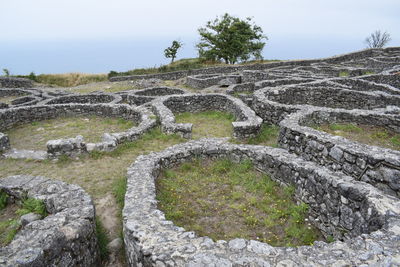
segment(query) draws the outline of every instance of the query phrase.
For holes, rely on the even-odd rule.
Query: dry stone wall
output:
[[[42,177],[19,175],[0,179],[0,189],[10,196],[8,201],[12,202],[21,201],[24,197],[28,197],[43,200],[49,215],[45,218],[28,223],[18,232],[10,244],[0,249],[0,266],[99,266],[100,259],[95,227],[95,209],[92,201],[90,197],[83,189],[78,186]]]
[[[356,181],[350,177],[327,171],[310,162],[303,160],[284,150],[260,146],[237,145],[226,143],[220,139],[205,139],[174,146],[162,152],[141,156],[136,161],[128,170],[128,182],[123,213],[124,227],[124,239],[129,266],[208,266],[212,264],[219,266],[284,266],[288,264],[292,266],[329,266],[347,265],[356,266],[375,264],[379,265],[384,263],[395,264],[395,258],[400,255],[398,240],[400,236],[400,203],[398,199],[384,196],[377,189],[366,183]],[[214,241],[207,237],[200,237],[166,220],[164,213],[157,209],[157,202],[155,196],[155,181],[161,169],[171,167],[198,157],[209,158],[225,157],[237,162],[246,159],[251,159],[256,168],[271,175],[273,179],[285,184],[293,184],[296,188],[296,197],[310,205],[312,221],[326,234],[332,235],[341,240],[330,244],[315,242],[313,246],[306,246],[295,248],[272,247],[267,244],[251,240],[239,239]],[[371,247],[379,247],[376,251]]]
[[[185,94],[183,95],[178,95],[168,96],[157,99],[152,102],[152,107],[154,112],[160,119],[162,131],[169,134],[173,133],[177,133],[186,138],[191,138],[192,124],[188,123],[175,123],[175,118],[174,113],[190,112],[193,113],[211,110],[216,110],[229,112],[235,116],[236,121],[232,123],[233,127],[233,137],[240,139],[256,136],[260,129],[262,123],[262,119],[255,115],[254,111],[249,108],[240,100],[223,94]]]

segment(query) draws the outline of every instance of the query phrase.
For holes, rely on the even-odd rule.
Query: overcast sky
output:
[[[393,38],[389,46],[400,46],[400,0],[323,0],[283,0],[279,1],[261,0],[204,0],[200,1],[178,0],[148,0],[142,1],[122,0],[0,0],[0,68],[9,68],[16,73],[35,71],[41,73],[73,71],[88,72],[106,72],[111,69],[122,70],[128,68],[159,65],[168,61],[163,58],[163,50],[173,39],[180,39],[185,45],[177,57],[196,57],[194,45],[198,39],[197,29],[211,19],[226,12],[242,18],[253,17],[256,24],[262,27],[269,40],[264,50],[264,57],[269,58],[291,59],[296,58],[312,58],[348,52],[365,48],[363,41],[367,35],[377,29],[389,32]]]

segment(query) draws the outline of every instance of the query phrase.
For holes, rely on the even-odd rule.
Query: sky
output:
[[[197,29],[216,17],[225,13],[242,18],[252,17],[254,22],[261,27],[268,38],[262,55],[267,59],[302,59],[326,57],[363,49],[366,47],[364,39],[375,30],[387,31],[393,37],[388,46],[400,46],[400,0],[272,0],[204,0],[200,1],[180,0],[112,0],[0,0],[0,69],[7,68],[13,74],[46,73],[84,72],[89,73],[106,73],[111,70],[124,71],[135,68],[160,66],[169,62],[162,53],[176,38],[185,44],[178,53],[178,58],[197,57],[195,45],[199,40]]]

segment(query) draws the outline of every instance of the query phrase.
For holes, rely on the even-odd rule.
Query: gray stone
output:
[[[34,213],[27,213],[29,214],[22,215],[20,218],[20,222],[22,226],[23,227],[24,227],[28,224],[34,221],[40,220],[41,218],[42,217],[38,214]]]

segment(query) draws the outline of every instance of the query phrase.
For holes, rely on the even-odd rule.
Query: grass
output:
[[[206,112],[192,113],[187,112],[174,115],[177,123],[193,123],[192,135],[192,139],[198,139],[208,137],[231,137],[233,132],[232,123],[235,119],[233,115],[229,113],[218,111],[204,111]]]
[[[75,73],[66,73],[64,74],[41,74],[36,76],[36,81],[43,84],[52,85],[63,87],[72,87],[85,84],[98,82],[107,81],[107,74],[97,74]]]
[[[46,150],[46,143],[50,140],[64,138],[72,138],[82,134],[86,142],[99,142],[103,133],[108,133],[125,131],[135,125],[132,121],[125,120],[120,118],[104,118],[96,116],[80,116],[78,117],[62,117],[54,119],[40,121],[19,125],[7,131],[12,147],[20,149],[42,150]]]
[[[97,237],[100,254],[100,257],[103,262],[107,260],[109,256],[109,251],[107,247],[107,245],[110,241],[107,235],[106,229],[105,229],[100,220],[97,216],[96,219],[96,235]]]
[[[158,127],[147,133],[140,139],[134,142],[127,142],[119,145],[117,149],[111,152],[93,153],[86,156],[82,156],[79,160],[73,160],[69,159],[62,162],[24,160],[4,159],[0,159],[0,168],[4,174],[11,175],[26,174],[36,176],[43,176],[52,178],[79,185],[85,189],[95,200],[106,194],[112,188],[115,181],[126,175],[126,169],[134,161],[137,156],[154,151],[160,151],[175,144],[186,141],[177,135],[163,135]]]
[[[350,140],[370,145],[378,146],[387,148],[395,150],[400,150],[400,134],[382,127],[366,125],[359,125],[348,123],[337,123],[333,124],[325,124],[312,127],[316,129],[330,134],[344,137]]]
[[[2,210],[7,206],[7,202],[8,196],[4,191],[0,190],[0,210]]]
[[[222,239],[244,238],[257,240],[268,243],[274,246],[287,246],[310,245],[316,240],[322,238],[321,234],[306,221],[308,206],[302,202],[297,206],[294,197],[294,187],[283,187],[272,181],[268,175],[255,171],[250,161],[244,161],[240,163],[234,163],[226,159],[212,160],[204,160],[198,159],[184,164],[172,169],[164,170],[156,181],[158,207],[165,212],[167,219],[188,230],[197,232],[201,236],[208,236],[215,240]]]
[[[347,77],[351,74],[347,71],[340,71],[339,73],[339,77]]]
[[[42,219],[43,218],[47,216],[47,212],[46,207],[43,201],[38,199],[30,198],[28,198],[24,200],[23,199],[22,206],[20,209],[18,209],[16,213],[21,216],[30,213],[35,213],[41,215]]]
[[[81,94],[86,94],[91,93],[96,91],[100,91],[108,93],[113,93],[128,90],[135,90],[140,89],[137,87],[129,81],[121,81],[119,82],[113,82],[95,83],[87,84],[74,87],[69,90],[71,92]]]
[[[260,133],[255,137],[250,138],[246,141],[243,142],[249,144],[254,145],[261,145],[274,147],[278,147],[278,143],[277,141],[279,133],[279,126],[267,124],[263,124],[261,128]]]

